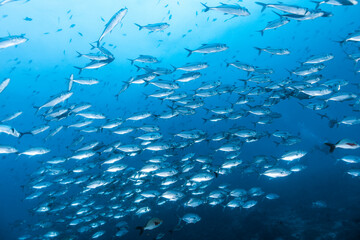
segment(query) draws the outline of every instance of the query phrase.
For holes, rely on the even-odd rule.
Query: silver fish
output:
[[[125,16],[127,14],[128,10],[127,8],[122,8],[124,9],[120,9],[117,13],[115,13],[106,25],[104,30],[99,39],[98,42],[102,42],[100,41],[117,26],[122,20]]]

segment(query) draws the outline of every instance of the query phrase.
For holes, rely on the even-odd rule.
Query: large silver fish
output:
[[[24,43],[28,41],[28,39],[23,36],[25,35],[19,35],[15,36],[10,36],[2,38],[0,38],[0,49],[8,48],[9,47],[18,45],[22,43]]]
[[[127,14],[128,10],[127,8],[122,8],[124,9],[120,9],[117,13],[116,12],[106,25],[104,30],[99,39],[98,42],[101,42],[101,40],[117,26],[122,20],[125,16]]]

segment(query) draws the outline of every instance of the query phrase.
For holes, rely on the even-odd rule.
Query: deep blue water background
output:
[[[77,71],[72,66],[83,66],[88,61],[76,57],[76,50],[84,54],[90,50],[90,43],[96,41],[105,26],[101,16],[107,21],[117,10],[126,6],[129,10],[121,26],[116,27],[104,40],[116,58],[114,62],[98,70],[84,71],[82,75],[100,79],[100,84],[88,87],[74,86],[75,93],[69,101],[73,103],[90,102],[94,111],[101,112],[111,119],[130,116],[139,111],[148,110],[158,113],[164,110],[156,99],[145,99],[142,94],[153,92],[156,88],[152,86],[133,85],[117,99],[115,95],[125,81],[138,73],[126,58],[136,58],[140,54],[150,54],[162,60],[159,66],[181,65],[189,61],[207,61],[211,67],[202,71],[203,77],[185,85],[184,89],[195,89],[201,82],[219,79],[225,84],[243,84],[236,79],[246,78],[246,74],[234,68],[226,68],[225,60],[235,59],[258,66],[272,68],[276,71],[272,78],[282,80],[290,75],[285,69],[293,69],[310,56],[331,52],[336,58],[328,63],[322,73],[327,79],[340,78],[359,82],[359,75],[354,75],[354,65],[337,42],[349,33],[360,28],[359,14],[360,6],[344,7],[334,7],[323,5],[322,9],[334,13],[333,17],[301,22],[293,21],[280,29],[266,31],[263,38],[256,32],[264,27],[267,22],[278,18],[269,9],[260,14],[260,7],[249,1],[240,3],[249,9],[251,16],[237,18],[224,22],[229,17],[213,11],[203,13],[201,4],[196,1],[135,1],[33,0],[26,3],[20,1],[0,7],[0,36],[25,34],[29,41],[15,48],[0,50],[0,73],[3,78],[12,78],[8,88],[0,95],[1,119],[16,111],[24,111],[22,115],[10,124],[22,132],[44,123],[35,114],[34,106],[41,105],[52,96],[67,89],[67,78]],[[224,209],[220,206],[212,207],[206,205],[190,211],[198,213],[203,219],[200,223],[188,226],[172,235],[173,239],[272,239],[279,237],[286,239],[294,233],[305,230],[309,240],[319,236],[321,232],[341,232],[343,239],[360,239],[360,180],[345,174],[349,166],[336,160],[349,152],[345,150],[337,150],[331,155],[323,145],[324,141],[335,142],[344,137],[359,141],[360,126],[342,126],[330,129],[326,120],[321,118],[313,111],[301,107],[296,100],[290,98],[271,108],[275,112],[281,113],[282,117],[269,126],[256,126],[261,131],[287,130],[303,139],[300,145],[275,147],[274,138],[264,138],[257,142],[247,144],[241,151],[241,158],[246,160],[260,154],[279,156],[285,151],[300,147],[310,152],[301,162],[308,167],[305,171],[284,178],[271,180],[254,174],[246,175],[239,174],[240,169],[234,170],[232,174],[215,179],[210,189],[227,182],[233,188],[261,187],[266,193],[274,192],[280,195],[280,199],[275,201],[260,201],[257,206],[247,211]],[[74,138],[73,132],[65,130],[45,143],[42,136],[25,136],[20,140],[4,134],[0,136],[0,144],[15,146],[21,151],[33,146],[46,146],[53,151],[48,155],[31,158],[8,155],[0,160],[0,239],[16,239],[25,228],[21,226],[14,227],[14,221],[26,219],[30,224],[36,223],[37,216],[31,216],[27,210],[36,207],[36,202],[23,201],[25,194],[20,186],[28,183],[30,175],[45,161],[54,156],[70,155],[70,151],[62,146],[70,144]],[[149,124],[154,123],[160,125],[165,136],[186,129],[198,128],[211,133],[225,131],[235,124],[252,128],[255,117],[251,116],[235,121],[202,124],[207,112],[200,108],[194,116],[182,116],[169,120],[144,120]],[[165,220],[162,228],[165,232],[177,224],[176,214],[187,213],[186,209],[177,210],[177,203],[171,203],[162,208],[154,206],[153,214]],[[193,54],[189,59],[184,48],[197,48],[201,43],[226,43],[229,47],[228,51],[211,55]],[[133,23],[145,24],[167,21],[171,26],[163,32],[148,34],[145,30],[140,31]],[[322,112],[339,119],[352,113],[350,107],[336,102]],[[287,56],[271,56],[265,53],[259,56],[253,46],[291,49],[291,54]],[[140,239],[134,229],[138,225],[144,225],[147,219],[136,217],[126,217],[131,230],[123,239]],[[186,149],[202,155],[212,154],[217,143],[208,144],[204,142]],[[205,100],[207,108],[228,105],[226,96],[216,96]],[[88,138],[88,142],[96,139],[110,143],[119,139],[123,142],[132,140],[128,138],[104,134]],[[323,199],[329,206],[325,209],[313,209],[312,202]],[[284,2],[313,8],[314,4],[307,1],[284,1]],[[354,86],[348,85],[343,91],[359,92]],[[131,164],[141,166],[141,158],[146,156],[146,152]],[[345,47],[349,52],[357,49],[359,45],[350,45]],[[208,1],[208,5],[217,5],[218,1]],[[169,9],[172,15],[171,21],[167,19]],[[25,17],[33,18],[31,22],[23,21]],[[225,154],[217,153],[214,158],[220,158]],[[147,232],[151,238],[158,232]],[[359,155],[359,149],[350,153]],[[74,22],[75,28],[69,28]],[[333,227],[340,222],[340,227]]]

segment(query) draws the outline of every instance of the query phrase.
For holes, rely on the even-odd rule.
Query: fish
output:
[[[139,27],[139,30],[142,30],[143,28],[149,30],[151,32],[163,31],[163,30],[167,29],[170,25],[166,23],[159,23],[143,25],[142,26],[138,24],[135,23],[135,25]]]
[[[11,36],[9,35],[8,37],[4,37],[0,38],[0,49],[4,49],[10,47],[19,45],[28,41],[29,39],[23,36],[26,36],[24,35],[15,35]],[[1,3],[0,1],[0,5],[1,7]]]
[[[351,6],[359,4],[357,0],[325,0],[323,1],[311,1],[316,4],[316,8],[319,8],[321,4],[326,4],[336,6]]]
[[[201,53],[205,54],[221,52],[227,50],[228,48],[229,47],[225,45],[227,44],[214,43],[216,44],[202,44],[202,46],[194,50],[192,50],[185,48],[185,50],[189,52],[187,56],[189,57],[192,53]]]
[[[204,11],[202,12],[206,12],[210,10],[215,10],[221,12],[225,14],[228,14],[236,16],[249,16],[250,14],[249,10],[244,7],[239,6],[241,5],[235,4],[228,4],[220,3],[221,5],[214,7],[208,7],[206,4],[202,3],[201,4],[206,8],[202,10]]]
[[[202,218],[198,215],[193,213],[188,213],[184,215],[181,219],[182,220],[188,224],[194,224],[200,221],[201,219]]]
[[[332,54],[327,54],[323,55],[319,55],[310,57],[309,59],[302,63],[305,64],[318,64],[329,61],[333,59],[334,59],[334,55]]]
[[[149,55],[138,55],[140,56],[134,59],[128,59],[131,63],[132,66],[134,63],[134,62],[151,63],[157,63],[160,61],[157,58]]]
[[[50,152],[51,150],[46,148],[40,147],[34,147],[20,153],[17,154],[20,155],[26,155],[31,157],[33,156],[46,154]]]
[[[290,51],[287,49],[278,49],[268,48],[270,47],[266,48],[261,48],[255,47],[255,49],[257,49],[259,53],[260,56],[261,52],[265,52],[269,53],[273,55],[286,55],[290,54]]]
[[[279,4],[267,4],[260,2],[254,2],[257,4],[261,6],[262,7],[261,12],[262,12],[267,8],[272,8],[288,13],[296,15],[304,16],[309,10],[306,8],[301,7],[293,5]]]
[[[0,83],[0,93],[2,93],[6,87],[7,87],[10,82],[10,78],[8,78],[6,79]]]
[[[18,138],[22,136],[23,134],[19,132],[14,128],[8,125],[0,125],[0,133],[4,133]]]
[[[112,17],[105,26],[105,27],[101,35],[98,40],[98,43],[100,43],[104,37],[114,29],[123,19],[126,15],[128,11],[128,9],[126,8],[122,8],[124,9],[121,9],[112,16]]]
[[[74,79],[74,77],[72,73],[69,79],[69,84],[68,91],[70,92],[72,90],[72,86],[74,82],[79,84],[82,85],[94,85],[99,83],[100,82],[96,79],[83,79],[85,78],[78,79]]]
[[[9,3],[13,2],[22,1],[20,0],[4,0],[0,1],[0,6],[2,6]],[[31,0],[26,0],[26,2],[30,1]]]
[[[205,62],[196,62],[192,63],[188,63],[180,67],[177,67],[173,66],[174,70],[180,70],[188,72],[197,71],[208,68],[210,66]]]
[[[6,154],[17,153],[18,151],[16,148],[9,146],[0,145],[0,154]]]
[[[324,144],[326,145],[330,148],[329,151],[331,154],[336,148],[349,149],[356,149],[360,147],[360,145],[354,141],[344,138],[346,139],[339,140],[336,144],[328,143],[328,142]]]
[[[102,54],[83,54],[79,52],[77,52],[78,56],[77,55],[78,59],[80,57],[84,57],[93,61],[104,61],[108,59],[109,58],[108,56],[101,53]]]
[[[83,67],[79,67],[75,66],[73,67],[79,70],[79,74],[81,74],[83,70],[88,69],[98,69],[105,66],[114,61],[114,58],[108,58],[105,60],[100,60],[96,61],[94,60],[90,62],[90,63]]]
[[[282,18],[272,21],[268,22],[265,28],[257,32],[260,32],[263,37],[265,31],[267,30],[276,29],[281,27],[289,23],[290,21],[289,19],[281,17]]]
[[[145,230],[152,230],[157,228],[162,225],[163,222],[164,221],[158,218],[153,218],[149,220],[146,225],[142,227],[143,226],[139,226],[135,228],[138,230],[139,230],[139,235],[142,235]]]
[[[291,173],[291,171],[289,171],[283,168],[274,168],[267,170],[263,173],[261,174],[267,176],[271,178],[285,177],[290,175]]]
[[[51,108],[65,101],[70,98],[73,94],[73,92],[63,92],[57,97],[51,100],[43,105],[39,107],[36,107],[38,111],[42,109],[43,108]]]
[[[4,119],[1,121],[2,123],[10,121],[17,118],[18,117],[24,112],[20,111],[17,111],[19,112],[16,112],[8,117]]]

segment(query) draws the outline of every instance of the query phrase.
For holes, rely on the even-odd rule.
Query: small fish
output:
[[[33,156],[46,154],[50,152],[50,150],[46,148],[38,147],[34,148],[31,148],[23,152],[19,153],[19,155],[26,155],[31,157]]]
[[[141,26],[141,25],[135,23],[135,25],[139,27],[139,30],[142,30],[143,28],[148,30],[152,32],[162,31],[163,30],[167,29],[170,25],[166,23],[161,23],[149,24]]]
[[[158,218],[153,218],[151,219],[150,219],[144,227],[140,226],[136,227],[136,229],[140,231],[139,234],[140,235],[142,235],[145,229],[146,230],[152,230],[160,226],[163,222],[164,221]]]
[[[192,50],[185,48],[185,50],[189,52],[187,56],[189,57],[193,52],[197,53],[201,53],[206,54],[220,52],[224,51],[228,49],[228,48],[229,47],[224,44],[214,43],[216,44],[202,44],[202,46],[194,50]]]
[[[225,14],[228,14],[236,16],[249,16],[250,14],[249,10],[244,7],[242,7],[237,4],[227,4],[221,3],[221,5],[214,7],[208,7],[206,4],[202,3],[201,4],[206,8],[202,11],[205,12],[206,12],[210,10],[215,10],[221,12]]]
[[[291,173],[291,171],[289,171],[283,168],[271,168],[273,169],[266,170],[262,175],[268,176],[268,177],[272,178],[285,177],[290,175]]]
[[[10,78],[5,79],[3,82],[0,83],[0,93],[2,93],[6,87],[7,87],[10,82]]]

